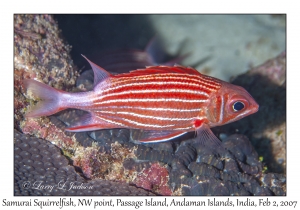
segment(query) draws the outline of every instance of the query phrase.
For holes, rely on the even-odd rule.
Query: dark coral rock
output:
[[[14,177],[15,183],[14,194],[17,195],[124,195],[154,195],[144,190],[124,183],[122,183],[98,179],[88,180],[76,171],[74,167],[70,165],[68,160],[61,153],[59,148],[47,141],[33,137],[31,137],[15,131],[15,152],[14,156],[15,168],[15,173]]]
[[[171,162],[170,167],[171,165],[171,170],[169,176],[170,180],[169,182],[173,191],[176,189],[180,188],[183,183],[184,183],[186,179],[193,176],[192,172],[186,167],[188,166],[184,164],[180,159],[176,158]]]
[[[262,164],[258,160],[258,155],[251,143],[246,137],[242,135],[234,134],[224,140],[223,143],[224,147],[230,151],[236,158],[240,162],[244,162],[251,166],[255,166],[259,167],[258,171],[262,169]]]
[[[151,163],[152,165],[154,162],[142,160],[136,160],[132,158],[128,159],[126,159],[123,163],[124,168],[130,170],[134,170],[138,172],[141,172],[143,170],[151,167]]]
[[[181,160],[182,162],[183,160],[183,164],[187,166],[188,165],[193,161],[195,161],[197,156],[197,152],[195,148],[188,144],[182,143],[177,149],[175,153],[175,156]]]
[[[152,149],[151,147],[148,147],[144,145],[138,145],[135,153],[138,159],[142,160],[159,161],[165,163],[169,163],[171,159],[172,161],[173,154],[164,150],[159,151],[159,150]]]
[[[242,135],[236,134],[233,135],[225,139],[223,142],[224,147],[229,150],[231,154],[235,157],[236,161],[243,172],[250,174],[255,174],[262,170],[262,163],[258,161],[258,155],[255,150],[248,138]]]
[[[257,183],[254,183],[248,182],[243,184],[245,188],[248,192],[251,192],[251,195],[258,196],[270,196],[275,194],[271,191],[271,189],[270,188],[263,186],[262,186]]]
[[[190,142],[190,145],[197,146],[197,160],[189,163],[188,168],[191,172],[193,176],[191,177],[186,176],[180,179],[174,179],[174,174],[171,170],[170,178],[171,184],[175,189],[179,187],[178,182],[181,186],[183,196],[184,195],[283,195],[285,188],[285,177],[283,174],[281,177],[271,174],[264,178],[267,181],[262,182],[259,177],[263,174],[262,169],[262,163],[258,161],[258,156],[247,138],[242,135],[232,135],[223,141],[222,146],[227,150],[219,149],[215,149],[203,146],[200,147],[195,140],[188,140],[185,142]],[[271,183],[275,183],[276,187],[271,184],[270,179],[273,179]],[[176,177],[181,177],[178,173]],[[202,158],[207,156],[211,158]]]
[[[219,170],[213,166],[209,165],[205,163],[201,163],[191,162],[193,163],[189,164],[188,168],[191,170],[195,177],[199,176],[203,176],[212,177],[220,179],[221,175]]]
[[[92,69],[85,71],[80,75],[76,81],[76,86],[82,90],[83,91],[88,91],[93,89],[94,83],[93,85],[94,74]]]
[[[226,187],[227,187],[230,193],[230,195],[241,196],[247,196],[251,195],[251,193],[245,189],[245,188],[242,184],[238,182],[236,183],[237,182],[226,181],[225,184],[226,182]]]
[[[210,177],[203,176],[199,176],[195,179],[191,179],[187,180],[186,184],[187,185],[182,187],[183,195],[230,195],[229,191],[221,180]]]
[[[202,146],[203,147],[196,147],[197,149],[197,158],[196,162],[201,162],[206,163],[215,167],[219,169],[220,170],[227,170],[225,169],[224,168],[224,161],[221,159],[220,159],[219,155],[212,150],[212,148],[210,148]],[[231,159],[226,159],[225,161],[226,163],[226,160],[230,160]]]
[[[271,186],[271,191],[276,195],[285,195],[286,187],[286,178],[283,174],[269,173],[267,174],[263,174],[260,178],[261,181],[263,186]]]

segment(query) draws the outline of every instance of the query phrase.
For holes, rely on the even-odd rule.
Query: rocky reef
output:
[[[15,173],[14,178],[14,195],[18,196],[19,195],[123,195],[121,196],[130,195],[132,196],[137,195],[153,195],[152,193],[137,187],[125,183],[99,179],[87,179],[71,164],[69,159],[63,155],[58,147],[46,140],[28,136],[15,130],[14,139],[14,169]]]
[[[93,81],[92,77],[79,78],[76,69],[72,64],[69,54],[70,47],[60,39],[57,25],[51,16],[43,15],[15,15],[15,68],[14,72],[15,90],[15,131],[14,142],[15,184],[14,189],[15,195],[282,195],[286,195],[285,160],[285,101],[280,99],[285,98],[285,53],[246,73],[235,78],[232,82],[246,88],[260,104],[260,109],[259,113],[234,123],[214,129],[215,134],[220,134],[222,141],[222,147],[214,148],[202,145],[194,139],[194,133],[187,134],[173,141],[153,144],[141,144],[136,141],[144,132],[139,130],[117,129],[75,133],[65,132],[64,128],[76,121],[84,112],[79,110],[66,110],[49,117],[45,117],[29,119],[23,117],[27,107],[36,101],[26,98],[22,85],[22,78],[35,78],[56,88],[71,91],[78,91]],[[67,190],[56,188],[64,183],[69,189],[71,184],[81,185],[75,189]],[[271,109],[275,114],[269,115]],[[50,186],[56,186],[52,190]]]

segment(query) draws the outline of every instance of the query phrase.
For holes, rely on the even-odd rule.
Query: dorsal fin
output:
[[[100,82],[107,78],[111,76],[111,74],[101,67],[95,64],[88,59],[83,55],[82,55],[89,63],[91,66],[93,70],[94,74],[94,87]]]
[[[119,76],[123,77],[130,76],[136,76],[154,74],[173,73],[189,74],[200,75],[202,74],[195,69],[191,67],[186,67],[178,65],[173,65],[175,66],[148,66],[144,69],[139,69],[131,71],[128,73],[127,73],[116,75],[117,77]]]

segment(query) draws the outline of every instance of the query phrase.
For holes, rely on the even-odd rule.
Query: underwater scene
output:
[[[283,196],[287,194],[286,183],[286,15],[174,15],[152,14],[58,15],[28,15],[14,14],[14,196],[43,195],[66,195],[153,196],[157,195],[170,196]]]

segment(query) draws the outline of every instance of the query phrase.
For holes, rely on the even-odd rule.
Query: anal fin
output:
[[[79,118],[79,120],[75,123],[66,128],[65,130],[71,132],[77,132],[90,131],[102,129],[107,129],[116,128],[116,125],[109,123],[96,117],[92,112],[88,112]]]
[[[183,135],[188,132],[176,131],[166,131],[148,130],[144,130],[143,132],[142,139],[139,140],[140,142],[145,143],[155,143],[168,141]]]

